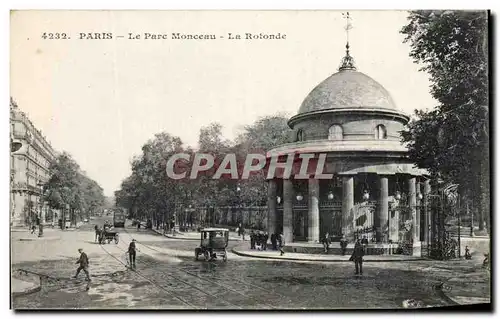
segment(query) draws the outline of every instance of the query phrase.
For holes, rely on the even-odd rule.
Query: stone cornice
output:
[[[292,128],[298,122],[304,119],[318,116],[326,114],[350,115],[357,114],[355,115],[362,114],[360,115],[373,116],[378,118],[382,117],[385,118],[397,119],[405,124],[409,122],[410,117],[404,113],[398,110],[390,109],[377,108],[363,107],[354,107],[350,108],[341,108],[321,110],[307,112],[298,114],[289,119],[288,126]]]
[[[398,156],[405,156],[408,151],[398,140],[373,140],[314,140],[284,144],[272,149],[267,152],[267,157],[292,153],[344,153],[368,153],[379,152],[392,153]]]

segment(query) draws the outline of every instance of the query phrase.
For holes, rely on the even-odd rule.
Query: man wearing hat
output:
[[[130,267],[134,269],[136,268],[135,264],[136,256],[136,240],[134,239],[133,238],[129,245],[128,251],[130,263]]]
[[[80,265],[77,269],[76,275],[72,278],[77,278],[81,270],[83,270],[86,275],[88,281],[91,281],[88,269],[89,264],[88,257],[81,247],[80,249],[79,247],[78,251],[80,254],[80,256],[77,262],[75,263]]]

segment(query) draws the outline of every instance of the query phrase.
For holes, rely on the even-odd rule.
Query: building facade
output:
[[[23,144],[20,149],[11,153],[10,163],[11,165],[10,175],[11,179],[11,210],[10,214],[11,226],[25,226],[31,224],[38,216],[43,223],[50,222],[56,217],[49,211],[48,206],[40,200],[43,189],[43,185],[49,180],[50,174],[49,170],[50,164],[56,159],[56,153],[50,144],[38,129],[37,130],[25,113],[21,111],[15,102],[11,97],[10,106],[10,123],[11,127],[10,134],[11,141]]]
[[[306,178],[294,179],[295,171],[290,178],[283,178],[278,174],[275,178],[268,180],[268,232],[282,232],[286,243],[302,241],[318,243],[327,233],[332,240],[340,239],[343,234],[351,242],[357,238],[367,238],[370,242],[381,244],[406,242],[412,246],[413,254],[419,254],[421,243],[428,239],[429,217],[424,208],[424,204],[430,191],[430,185],[424,170],[418,169],[408,160],[407,149],[400,143],[400,132],[409,121],[409,117],[397,109],[388,91],[370,77],[356,70],[347,44],[346,56],[342,60],[339,70],[315,87],[304,100],[297,114],[287,122],[294,132],[291,142],[268,151],[268,157],[294,153],[296,162],[299,154],[312,154],[311,162],[318,161],[321,154],[326,154],[322,174],[333,174],[331,179],[316,179],[312,173],[316,170],[308,171]]]

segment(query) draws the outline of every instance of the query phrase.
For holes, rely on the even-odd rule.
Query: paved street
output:
[[[414,299],[426,306],[446,306],[454,303],[435,287],[441,282],[472,271],[477,268],[474,261],[441,262],[431,261],[391,262],[366,263],[363,277],[354,277],[353,264],[346,262],[332,263],[267,260],[238,256],[229,252],[227,264],[222,261],[208,262],[194,260],[194,249],[198,243],[192,240],[169,239],[153,232],[128,226],[120,230],[120,242],[101,246],[94,243],[93,223],[104,221],[99,219],[75,231],[54,231],[61,240],[20,241],[15,238],[27,237],[26,233],[12,232],[12,270],[20,268],[50,276],[44,283],[40,292],[14,298],[14,308],[143,308],[233,309],[370,308],[400,308],[405,299]],[[76,268],[77,250],[80,246],[89,256],[92,281],[87,292],[82,273],[81,281],[70,280]],[[127,270],[125,252],[132,237],[138,241],[137,272]],[[229,242],[229,250],[242,242]],[[24,278],[19,274],[13,274],[18,278]]]

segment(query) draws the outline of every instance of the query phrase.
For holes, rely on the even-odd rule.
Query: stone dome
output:
[[[343,69],[327,78],[313,89],[305,99],[302,104],[299,110],[299,114],[303,113],[333,109],[352,108],[388,109],[397,110],[396,106],[389,93],[382,85],[363,73],[350,69]]]

